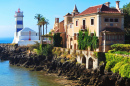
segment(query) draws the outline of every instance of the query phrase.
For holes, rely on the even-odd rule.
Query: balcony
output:
[[[86,30],[87,30],[87,26],[85,25],[81,25],[80,30],[83,30],[81,31]]]

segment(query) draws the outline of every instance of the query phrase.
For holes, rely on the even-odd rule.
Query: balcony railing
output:
[[[81,27],[81,30],[86,30],[87,28],[87,26],[85,25],[81,25],[80,29]]]

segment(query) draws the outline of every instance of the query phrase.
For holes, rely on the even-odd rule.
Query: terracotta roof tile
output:
[[[105,28],[101,31],[112,32],[124,32],[124,31],[117,27],[107,27]]]
[[[121,13],[116,9],[107,7],[106,5],[103,5],[101,11],[103,13]]]
[[[106,5],[102,4],[103,5],[99,5],[91,7],[90,7],[84,11],[82,12],[78,15],[76,16],[89,14],[93,13],[97,13],[97,9],[100,8],[101,9],[100,12],[103,13],[122,13],[120,12],[116,9],[107,7]]]
[[[79,15],[83,15],[87,14],[96,13],[97,12],[97,8],[101,8],[102,6],[103,5],[99,5],[97,6],[89,7],[89,8],[79,14]],[[77,14],[77,16],[78,16],[78,15]]]

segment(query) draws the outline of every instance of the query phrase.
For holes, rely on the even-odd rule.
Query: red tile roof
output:
[[[121,33],[125,32],[121,29],[117,27],[107,27],[102,30],[102,31],[111,32],[123,32]]]
[[[122,13],[120,12],[116,9],[114,8],[110,8],[105,5],[103,5],[101,11],[103,13]]]
[[[100,8],[101,9],[100,12],[103,13],[121,13],[116,9],[107,7],[106,5],[102,4],[103,5],[99,5],[91,7],[90,7],[84,11],[82,12],[78,15],[76,16],[89,14],[93,13],[97,13],[97,9]]]

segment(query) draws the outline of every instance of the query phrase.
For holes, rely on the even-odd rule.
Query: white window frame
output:
[[[94,17],[90,18],[90,25],[92,26],[94,26],[95,22],[94,24]],[[91,24],[91,20],[93,19],[93,25]]]
[[[76,19],[76,20],[75,25],[77,28],[79,25],[78,19]],[[76,22],[78,22],[78,25],[76,26]]]

